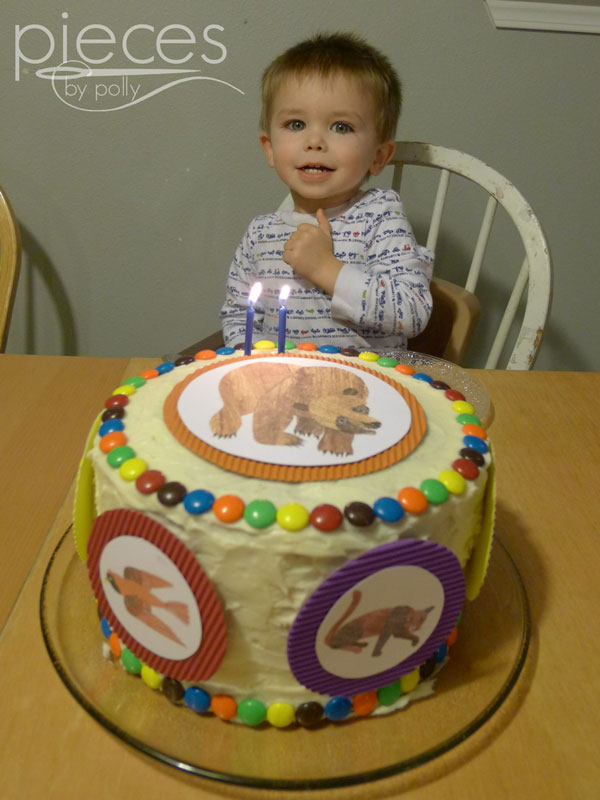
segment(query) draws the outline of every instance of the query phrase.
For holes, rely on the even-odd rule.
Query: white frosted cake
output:
[[[456,636],[463,601],[476,597],[486,572],[493,527],[492,459],[486,434],[467,399],[444,383],[376,354],[306,346],[277,355],[273,350],[254,350],[248,358],[230,347],[164,363],[118,386],[93,428],[80,469],[74,519],[76,546],[87,566],[110,656],[172,701],[195,711],[250,725],[309,725],[391,711],[431,692],[434,678]]]

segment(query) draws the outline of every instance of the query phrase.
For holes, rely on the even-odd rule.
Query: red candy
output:
[[[126,395],[120,394],[116,394],[118,395],[113,395],[106,400],[105,404],[105,408],[108,409],[125,406],[129,403],[129,399]]]
[[[323,504],[314,508],[311,513],[309,519],[311,523],[315,528],[324,532],[329,532],[338,528],[341,524],[343,520],[343,516],[340,510],[335,506],[328,504]]]
[[[136,480],[135,484],[138,491],[143,494],[151,494],[159,489],[165,482],[165,477],[159,470],[147,470],[140,475]]]
[[[479,470],[476,464],[472,461],[466,458],[458,458],[452,464],[452,469],[454,470],[468,480],[473,480],[477,478],[479,474]]]
[[[445,397],[454,402],[458,400],[462,401],[466,400],[465,399],[464,395],[457,391],[458,390],[449,389],[445,391]]]

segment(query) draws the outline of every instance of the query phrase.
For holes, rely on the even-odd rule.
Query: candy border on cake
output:
[[[198,515],[211,511],[220,522],[233,523],[243,518],[250,527],[265,528],[276,521],[283,530],[298,531],[310,524],[321,532],[332,532],[340,526],[344,518],[355,527],[367,527],[377,517],[386,522],[398,522],[406,513],[423,514],[430,504],[438,505],[444,502],[453,494],[460,495],[466,490],[466,481],[476,479],[488,453],[487,435],[473,409],[460,392],[451,389],[449,385],[392,358],[367,351],[363,352],[326,345],[316,348],[316,352],[359,358],[402,373],[427,383],[434,389],[443,391],[450,402],[464,433],[463,447],[451,465],[437,476],[424,480],[419,487],[399,487],[396,498],[388,497],[377,498],[372,505],[359,501],[348,504],[343,510],[329,504],[322,504],[310,510],[297,503],[291,502],[277,508],[270,500],[261,498],[245,503],[235,495],[216,496],[207,488],[189,489],[176,479],[167,480],[159,468],[147,464],[128,443],[124,419],[130,396],[142,388],[148,380],[155,379],[179,366],[199,361],[209,361],[220,355],[230,355],[236,352],[234,348],[224,347],[217,350],[203,350],[195,355],[164,362],[129,379],[115,390],[107,400],[101,418],[99,446],[111,467],[118,470],[122,480],[135,483],[136,489],[143,494],[156,493],[157,499],[164,506],[171,507],[181,503],[189,514]],[[311,350],[304,342],[296,349]]]

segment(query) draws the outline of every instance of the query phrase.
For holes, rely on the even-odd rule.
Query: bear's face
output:
[[[311,400],[308,404],[294,404],[298,410],[303,411],[322,428],[350,434],[373,434],[381,426],[380,422],[369,416],[369,411],[367,407],[357,395],[344,393],[322,397]]]

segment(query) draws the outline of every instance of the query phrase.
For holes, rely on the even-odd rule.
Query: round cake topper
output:
[[[488,478],[485,489],[483,515],[481,530],[466,568],[466,598],[471,601],[475,599],[480,591],[486,576],[491,554],[495,524],[496,496],[495,462],[493,459],[488,466]]]
[[[193,554],[163,526],[140,513],[123,509],[106,511],[96,519],[88,543],[88,571],[100,610],[125,645],[146,664],[162,674],[181,680],[206,680],[218,669],[226,651],[227,635],[223,612],[215,591]]]
[[[412,452],[424,436],[426,429],[425,415],[419,403],[409,391],[391,378],[361,365],[341,364],[330,359],[298,355],[230,359],[204,368],[190,375],[173,389],[164,406],[165,423],[173,435],[190,450],[224,468],[250,476],[281,481],[326,480],[365,474],[389,466]]]
[[[351,695],[380,688],[407,674],[427,661],[445,640],[455,625],[465,598],[465,581],[459,561],[451,551],[435,542],[405,539],[378,547],[347,563],[324,581],[303,605],[291,628],[288,638],[288,660],[292,671],[299,682],[313,691],[328,695]]]
[[[96,516],[94,498],[94,477],[93,468],[88,455],[93,446],[95,438],[101,423],[101,414],[98,414],[88,435],[78,470],[76,480],[73,514],[73,531],[77,553],[84,563],[87,559],[87,544],[94,520]]]

